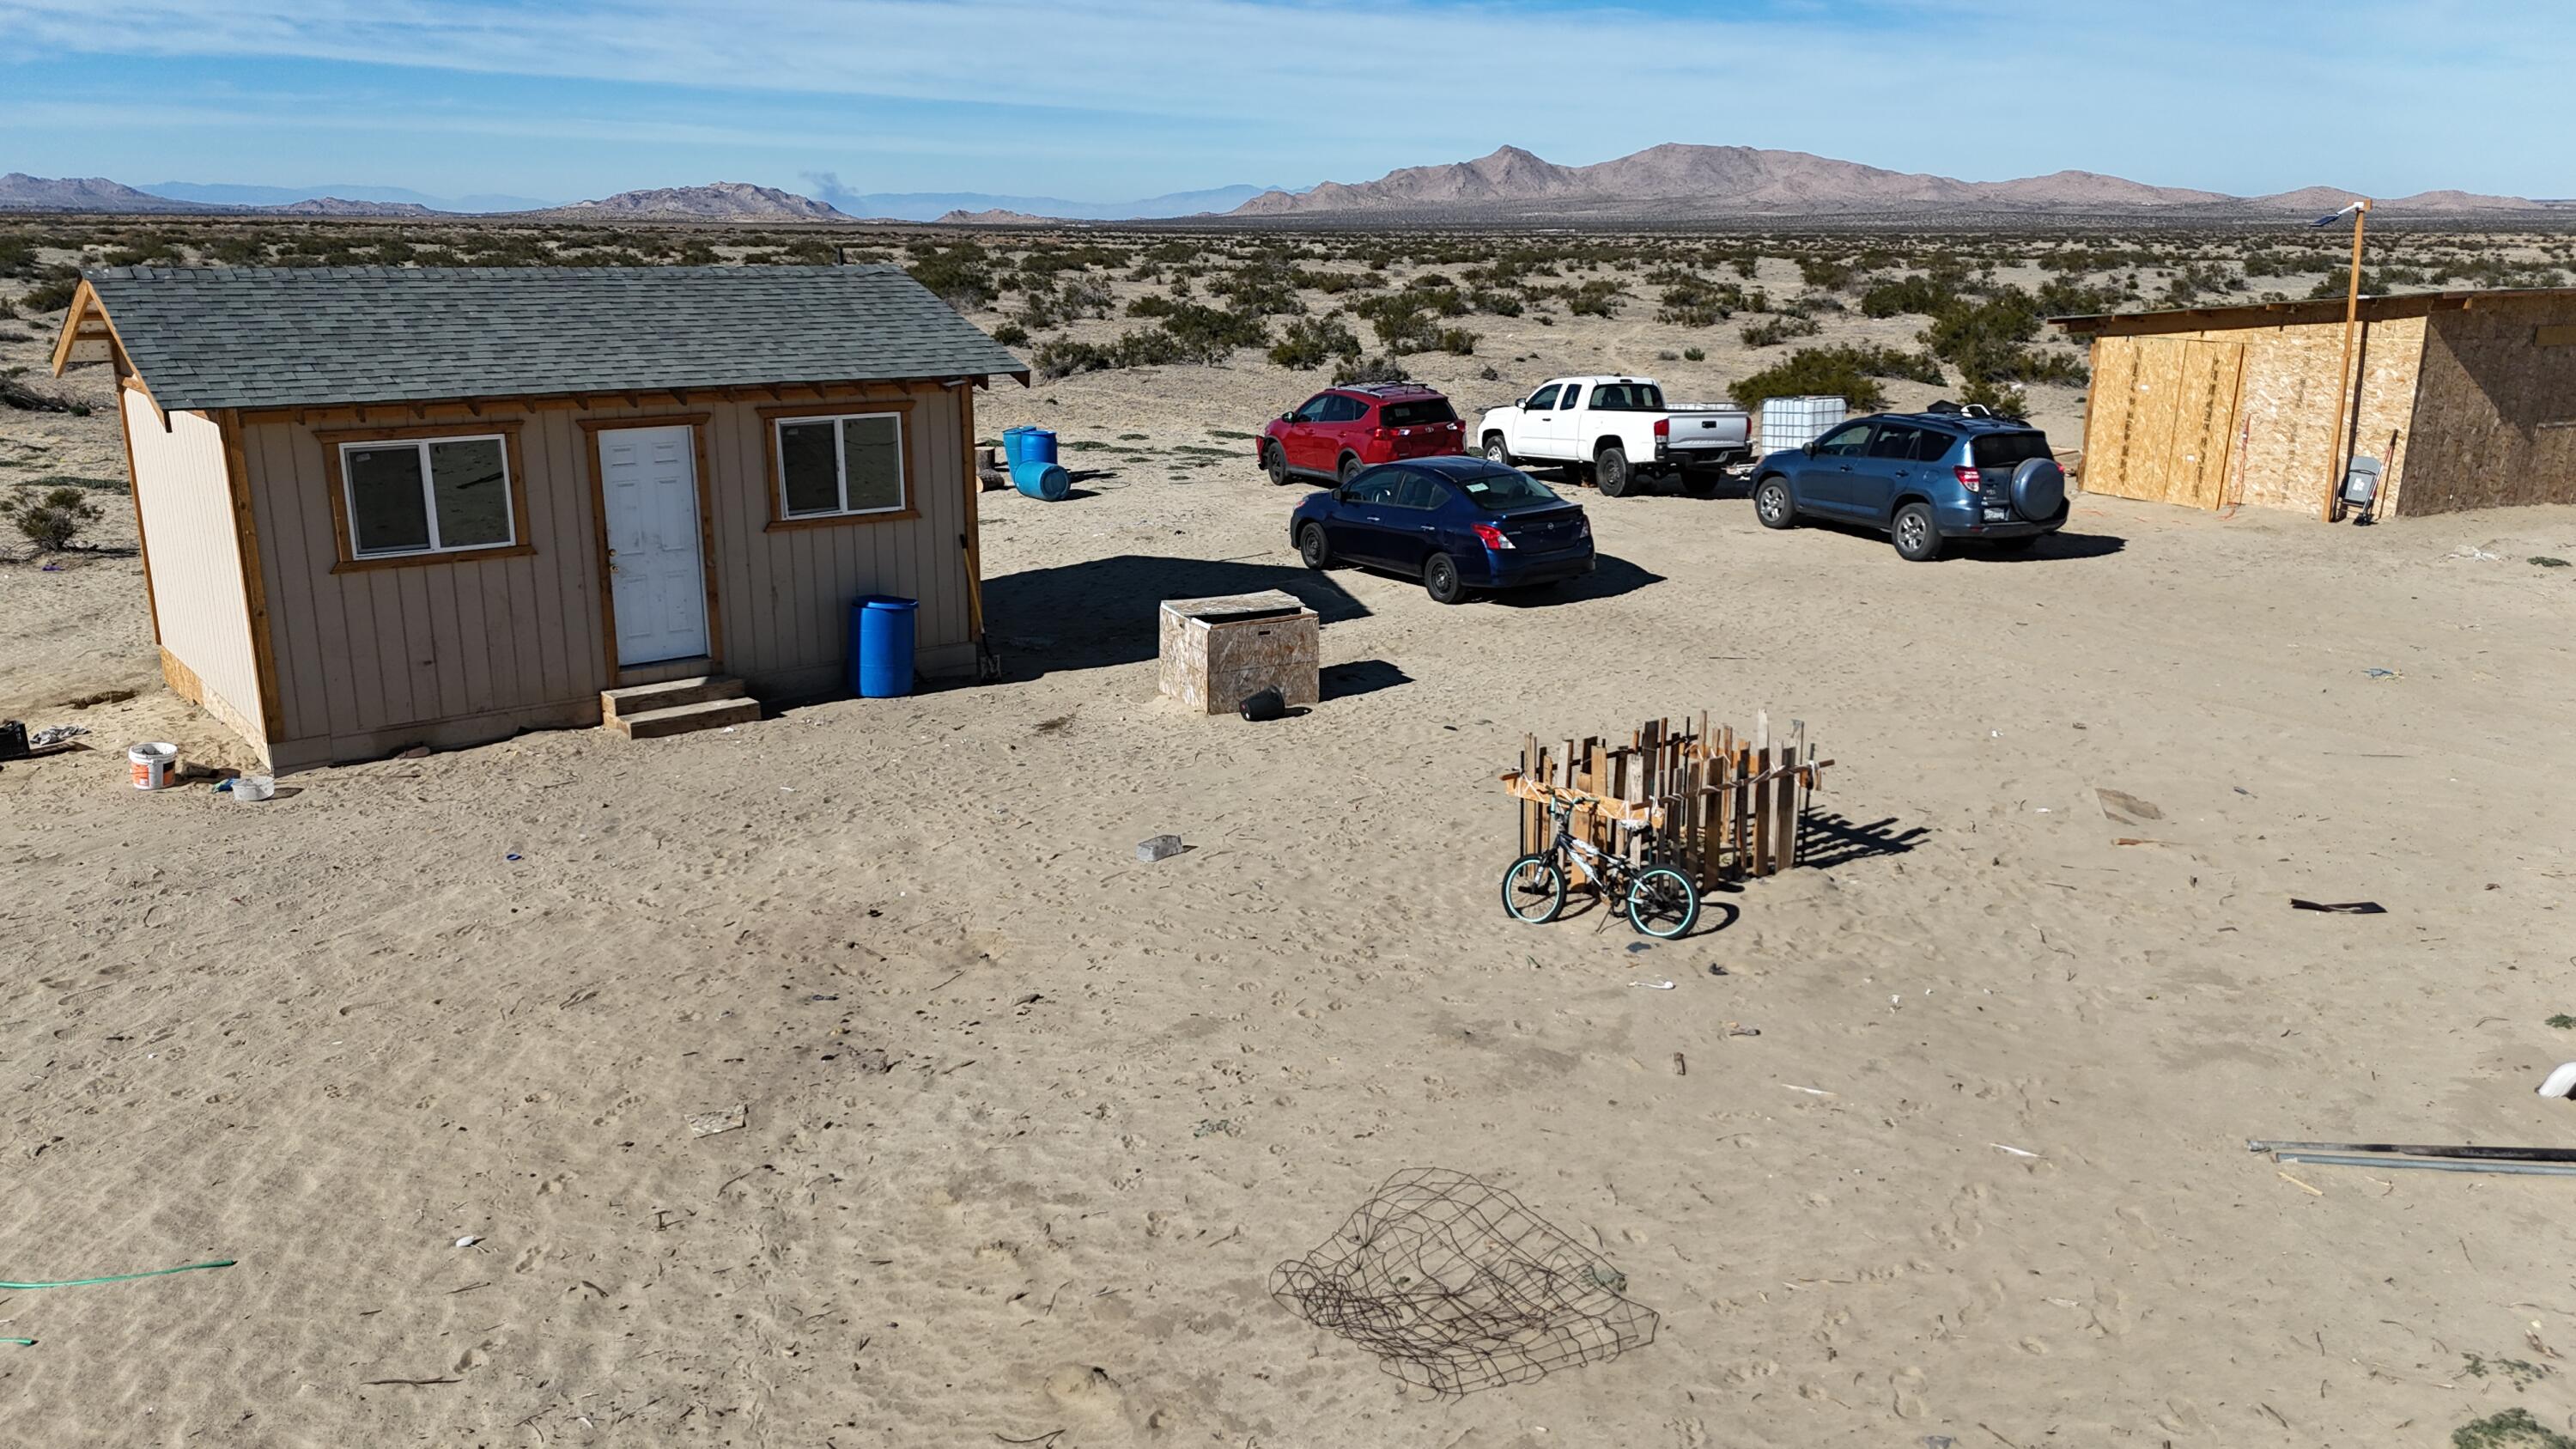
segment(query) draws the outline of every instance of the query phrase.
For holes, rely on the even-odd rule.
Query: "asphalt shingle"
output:
[[[816,267],[456,268],[105,268],[87,274],[136,369],[163,409],[238,408],[1020,374],[1026,365],[895,266]]]

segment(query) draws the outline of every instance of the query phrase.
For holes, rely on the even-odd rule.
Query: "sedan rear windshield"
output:
[[[2028,459],[2049,459],[2052,455],[2044,433],[2030,432],[1989,434],[1972,438],[1971,446],[1974,465],[1981,468],[1996,467],[2015,467]]]
[[[1389,427],[1408,427],[1457,422],[1458,418],[1450,403],[1444,398],[1386,403],[1380,407],[1381,425]]]
[[[1595,388],[1592,406],[1594,411],[1656,412],[1664,410],[1665,402],[1659,386],[1645,383],[1609,383]]]
[[[1502,513],[1523,510],[1556,502],[1558,496],[1536,480],[1516,470],[1501,470],[1496,472],[1454,479],[1458,487],[1469,500],[1489,512]]]

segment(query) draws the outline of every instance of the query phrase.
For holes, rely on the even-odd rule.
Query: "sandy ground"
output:
[[[94,750],[0,769],[1,1277],[58,1279],[235,1258],[233,1269],[1,1297],[0,1433],[34,1444],[1390,1446],[2430,1445],[2499,1410],[2569,1425],[2576,1324],[2561,1181],[2277,1167],[2242,1150],[2247,1136],[2569,1143],[2576,1119],[2530,1090],[2576,1039],[2543,1024],[2570,1006],[2575,579],[2524,558],[2576,555],[2576,510],[2528,510],[2347,529],[2081,499],[2070,533],[2031,556],[1903,565],[1883,541],[1829,529],[1764,532],[1740,498],[1592,500],[1604,569],[1557,600],[1440,608],[1404,580],[1300,570],[1240,439],[1312,381],[1253,367],[1094,377],[985,399],[981,430],[1045,421],[1093,476],[1064,504],[986,495],[988,601],[1011,676],[999,686],[801,708],[738,730],[639,745],[589,731],[301,775],[270,805],[124,789],[123,743],[158,736],[231,764],[219,730],[153,685],[139,569],[130,557],[0,568],[0,713],[92,726]],[[1526,731],[1560,738],[1700,709],[1801,718],[1835,758],[1808,868],[1724,898],[1699,937],[1641,952],[1596,914],[1533,929],[1495,905],[1513,815],[1492,781]],[[1662,1324],[1650,1347],[1517,1387],[1428,1402],[1268,1298],[1271,1267],[1314,1248],[1390,1173],[1427,1165],[1479,1174],[1608,1257]],[[1272,726],[1181,716],[1154,699],[1153,601],[1279,584],[1324,611],[1325,702]],[[49,446],[103,468],[117,460],[108,416],[40,423]],[[2105,819],[2099,787],[2160,807],[2144,827]],[[2290,897],[2385,904],[2375,917],[2294,912]],[[692,1137],[689,1114],[740,1107],[744,1130]],[[1148,867],[1133,843],[1169,830],[1193,849]],[[1590,365],[1583,340],[1528,370]]]

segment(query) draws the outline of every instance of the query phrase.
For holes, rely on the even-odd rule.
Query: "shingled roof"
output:
[[[895,266],[606,268],[106,268],[84,274],[117,340],[159,406],[166,410],[298,406],[802,383],[1027,375],[1026,365]],[[73,307],[66,335],[82,324],[85,306]]]

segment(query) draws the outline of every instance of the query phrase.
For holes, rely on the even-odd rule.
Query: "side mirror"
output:
[[[1810,456],[1815,456],[1821,441],[1820,438],[1805,445],[1799,451]]]
[[[1330,497],[1337,502],[1348,502],[1348,492],[1346,488],[1337,486],[1330,490]]]
[[[1529,399],[1525,395],[1513,401],[1512,406],[1516,408],[1525,408]]]
[[[1285,422],[1292,422],[1296,419],[1294,410],[1288,410],[1279,415],[1278,421]]]

